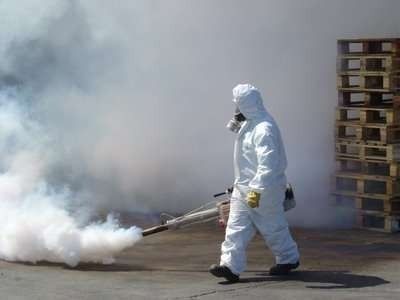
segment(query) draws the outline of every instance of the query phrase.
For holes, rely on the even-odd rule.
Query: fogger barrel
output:
[[[157,233],[171,229],[176,229],[199,223],[203,223],[215,220],[219,221],[220,225],[225,226],[227,222],[229,213],[230,205],[229,199],[224,201],[216,202],[211,202],[214,206],[206,210],[207,204],[197,209],[182,216],[174,218],[174,217],[171,218],[164,223],[160,225],[146,229],[142,231],[142,235],[145,236],[151,235]],[[214,195],[214,199],[223,195],[229,195],[232,193],[233,187],[226,189],[226,191]]]
[[[176,229],[180,228],[199,223],[203,223],[211,221],[216,220],[220,217],[220,205],[216,205],[218,206],[208,209],[187,214],[173,219],[167,220],[165,224],[160,225],[143,230],[142,235],[146,236],[171,229]]]
[[[160,225],[146,229],[142,231],[142,234],[144,237],[150,235],[164,231],[168,230],[169,229],[168,226],[164,225]]]

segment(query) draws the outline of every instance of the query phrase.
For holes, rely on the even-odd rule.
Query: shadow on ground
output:
[[[353,274],[348,271],[314,271],[309,270],[305,271],[294,271],[289,276],[281,277],[272,277],[265,273],[258,274],[258,277],[251,277],[243,278],[239,281],[242,283],[259,282],[270,282],[293,281],[317,284],[320,285],[307,285],[306,288],[321,289],[335,289],[358,288],[372,287],[390,283],[390,282],[376,276],[362,275]],[[222,284],[229,284],[226,282],[219,282]]]

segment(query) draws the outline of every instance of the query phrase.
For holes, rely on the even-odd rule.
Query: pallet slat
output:
[[[335,136],[339,142],[342,141],[347,141],[362,142],[378,144],[392,144],[400,142],[400,125],[371,124],[365,124],[361,125],[354,122],[347,122],[337,121],[335,125]]]
[[[338,205],[359,211],[374,213],[381,213],[387,215],[394,215],[399,214],[400,210],[400,198],[380,199],[379,198],[363,197],[362,195],[358,196],[341,195],[339,192],[335,196],[335,204]]]
[[[336,171],[343,173],[362,173],[368,175],[373,175],[393,177],[400,177],[400,163],[396,162],[392,162],[369,160],[364,160],[356,158],[336,157]]]
[[[338,90],[345,91],[360,91],[383,92],[392,92],[397,93],[400,89],[400,77],[398,73],[378,72],[354,72],[348,71],[346,72],[342,72],[337,74],[337,86]]]
[[[400,52],[400,39],[341,39],[337,41],[338,55],[349,54],[364,55],[371,54],[389,54],[398,55]]]
[[[336,120],[342,122],[350,122],[354,124],[358,124],[362,125],[367,124],[378,124],[393,125],[400,124],[400,109],[390,108],[363,107],[354,107],[338,106],[336,109]]]
[[[347,91],[345,90],[339,90],[338,92],[339,106],[354,107],[368,107],[391,108],[400,108],[400,96],[397,96],[391,92],[374,92],[354,90]]]
[[[337,69],[338,73],[343,72],[349,71],[368,72],[380,71],[381,72],[392,72],[400,70],[400,58],[393,55],[381,55],[377,54],[365,55],[356,55],[349,54],[345,55],[339,55],[337,58]]]
[[[400,216],[389,216],[377,214],[373,214],[365,212],[360,212],[357,217],[357,225],[359,228],[383,232],[392,233],[400,231]]]
[[[337,157],[352,158],[356,158],[366,160],[375,160],[392,162],[400,160],[400,145],[396,144],[388,145],[372,145],[368,144],[351,142],[340,141],[336,143],[336,153],[335,151]]]
[[[340,193],[344,195],[353,196],[358,196],[362,195],[366,197],[372,198],[383,199],[390,199],[394,197],[400,197],[400,181],[389,177],[360,174],[341,173],[337,173],[333,176],[335,193]]]

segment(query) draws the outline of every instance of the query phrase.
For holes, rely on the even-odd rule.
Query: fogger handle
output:
[[[223,192],[215,194],[214,193],[213,197],[216,198],[226,194],[226,192]]]
[[[233,192],[233,186],[228,188],[223,192],[219,193],[213,195],[214,199],[215,198],[219,197],[223,195],[230,194]]]

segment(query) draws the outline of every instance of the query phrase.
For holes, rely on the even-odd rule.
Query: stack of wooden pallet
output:
[[[336,152],[337,168],[334,177],[336,202],[341,205],[350,206],[357,210],[357,223],[359,227],[390,232],[399,231],[400,211],[400,39],[354,39],[352,40],[338,40],[337,75],[337,83],[339,102],[336,113]]]

